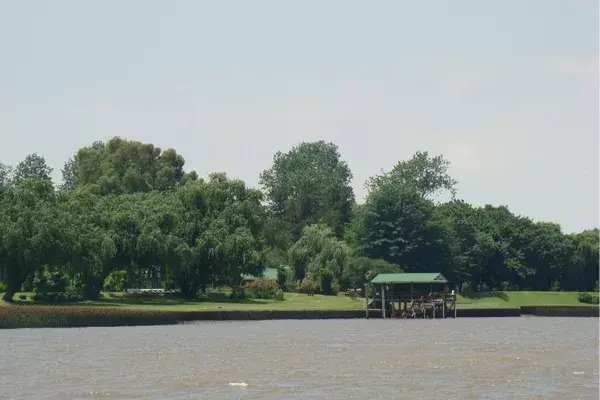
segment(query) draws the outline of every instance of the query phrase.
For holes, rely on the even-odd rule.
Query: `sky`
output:
[[[513,213],[560,224],[567,233],[599,226],[599,137],[598,84],[599,6],[596,0],[415,1],[397,0],[329,0],[325,1],[237,0],[118,0],[89,1],[73,0],[0,0],[0,162],[14,165],[33,152],[43,155],[52,167],[58,184],[64,162],[83,146],[115,136],[152,143],[162,148],[175,148],[186,159],[186,169],[194,169],[202,176],[220,170],[258,187],[258,174],[271,165],[275,151],[285,151],[302,141],[326,140],[335,142],[354,173],[353,186],[359,200],[365,197],[364,181],[421,151],[444,155],[451,163],[450,174],[459,181],[458,196],[473,204],[507,205]]]

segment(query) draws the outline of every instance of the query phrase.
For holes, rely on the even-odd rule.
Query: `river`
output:
[[[562,318],[518,317],[514,318],[472,318],[437,320],[311,320],[228,322],[202,322],[176,326],[64,329],[28,329],[0,331],[0,399],[7,399],[320,399],[599,399],[599,339],[598,318]]]

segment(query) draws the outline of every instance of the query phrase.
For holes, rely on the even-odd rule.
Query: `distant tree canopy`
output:
[[[260,174],[261,190],[248,188],[244,182],[216,172],[201,180],[194,171],[184,172],[184,159],[173,149],[163,151],[151,144],[114,138],[106,143],[96,142],[77,151],[63,166],[63,183],[56,189],[50,179],[52,169],[41,156],[32,153],[14,167],[0,163],[0,285],[5,291],[4,300],[9,300],[20,290],[69,291],[94,300],[104,288],[160,287],[179,290],[183,296],[191,298],[211,285],[240,286],[242,274],[260,274],[266,266],[290,271],[292,281],[315,281],[317,290],[330,294],[336,285],[343,289],[360,286],[380,272],[441,272],[464,290],[552,290],[591,291],[597,287],[599,267],[599,229],[564,235],[558,225],[514,215],[504,206],[475,207],[456,198],[456,181],[448,175],[449,160],[422,152],[367,181],[368,194],[363,204],[356,204],[350,182],[353,175],[334,144],[323,142],[301,143],[286,153],[277,152],[271,167]],[[450,193],[451,201],[433,201],[439,193]]]

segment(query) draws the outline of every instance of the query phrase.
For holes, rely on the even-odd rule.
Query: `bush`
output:
[[[316,290],[317,286],[315,282],[309,277],[307,277],[300,283],[298,292],[310,295],[314,294]]]
[[[298,293],[300,292],[301,282],[291,279],[286,282],[286,284],[285,291],[289,293]]]
[[[284,301],[284,292],[282,290],[278,290],[275,294],[275,300],[280,301]]]
[[[43,292],[41,293],[36,293],[31,297],[33,301],[39,302],[54,303],[71,302],[75,302],[83,300],[82,296],[78,295],[74,293],[54,292]]]
[[[121,292],[124,290],[127,280],[127,270],[115,270],[110,273],[105,279],[103,283],[103,290],[106,292]]]
[[[589,304],[599,304],[600,302],[600,298],[598,295],[594,295],[590,293],[585,292],[581,292],[578,297],[579,302]]]
[[[69,281],[66,275],[62,273],[57,271],[53,271],[45,267],[44,269],[36,271],[32,284],[33,286],[33,292],[65,292],[67,288]]]
[[[246,294],[249,298],[260,299],[274,299],[277,291],[279,290],[278,285],[276,280],[264,278],[257,278],[259,279],[254,279],[246,283],[245,290],[246,288]]]
[[[281,267],[277,269],[277,281],[278,285],[281,290],[285,290],[286,289],[289,282],[293,282],[294,277],[293,273],[289,267]]]
[[[241,300],[246,298],[246,292],[244,287],[242,286],[237,286],[232,289],[230,295],[229,293],[229,298],[233,300]]]
[[[340,292],[341,288],[341,287],[337,279],[335,279],[332,284],[332,288],[331,286],[332,291],[332,295],[336,295]]]

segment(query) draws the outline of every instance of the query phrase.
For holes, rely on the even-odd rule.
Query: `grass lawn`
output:
[[[579,292],[544,292],[522,291],[502,291],[500,292],[487,292],[470,294],[466,294],[457,297],[457,308],[484,308],[507,307],[532,306],[567,306],[578,305],[583,306],[587,305],[578,301]]]
[[[69,304],[83,306],[108,307],[152,310],[187,311],[218,310],[359,310],[364,308],[364,298],[353,299],[343,296],[326,296],[318,295],[310,296],[286,292],[284,301],[264,300],[254,300],[232,301],[223,293],[214,293],[196,300],[186,300],[172,297],[158,298],[130,298],[120,293],[103,293],[101,299],[97,301],[88,301]],[[586,305],[578,302],[578,292],[498,292],[476,293],[471,295],[457,296],[457,308],[511,308],[520,306],[551,305]],[[15,296],[16,304],[38,304],[31,301],[27,293],[27,300],[18,300],[19,293]],[[0,301],[0,306],[9,304]]]
[[[187,300],[175,297],[153,298],[132,298],[125,296],[121,293],[102,293],[102,298],[97,301],[87,301],[67,304],[82,306],[128,308],[152,310],[181,311],[226,310],[344,310],[363,309],[365,303],[363,298],[353,299],[343,296],[328,296],[318,295],[310,296],[293,293],[286,293],[284,301],[250,299],[234,301],[228,298],[224,293],[212,293],[196,300]],[[37,304],[30,300],[28,292],[26,301],[18,300],[20,293],[15,296],[15,304]],[[9,304],[0,300],[0,306]]]

